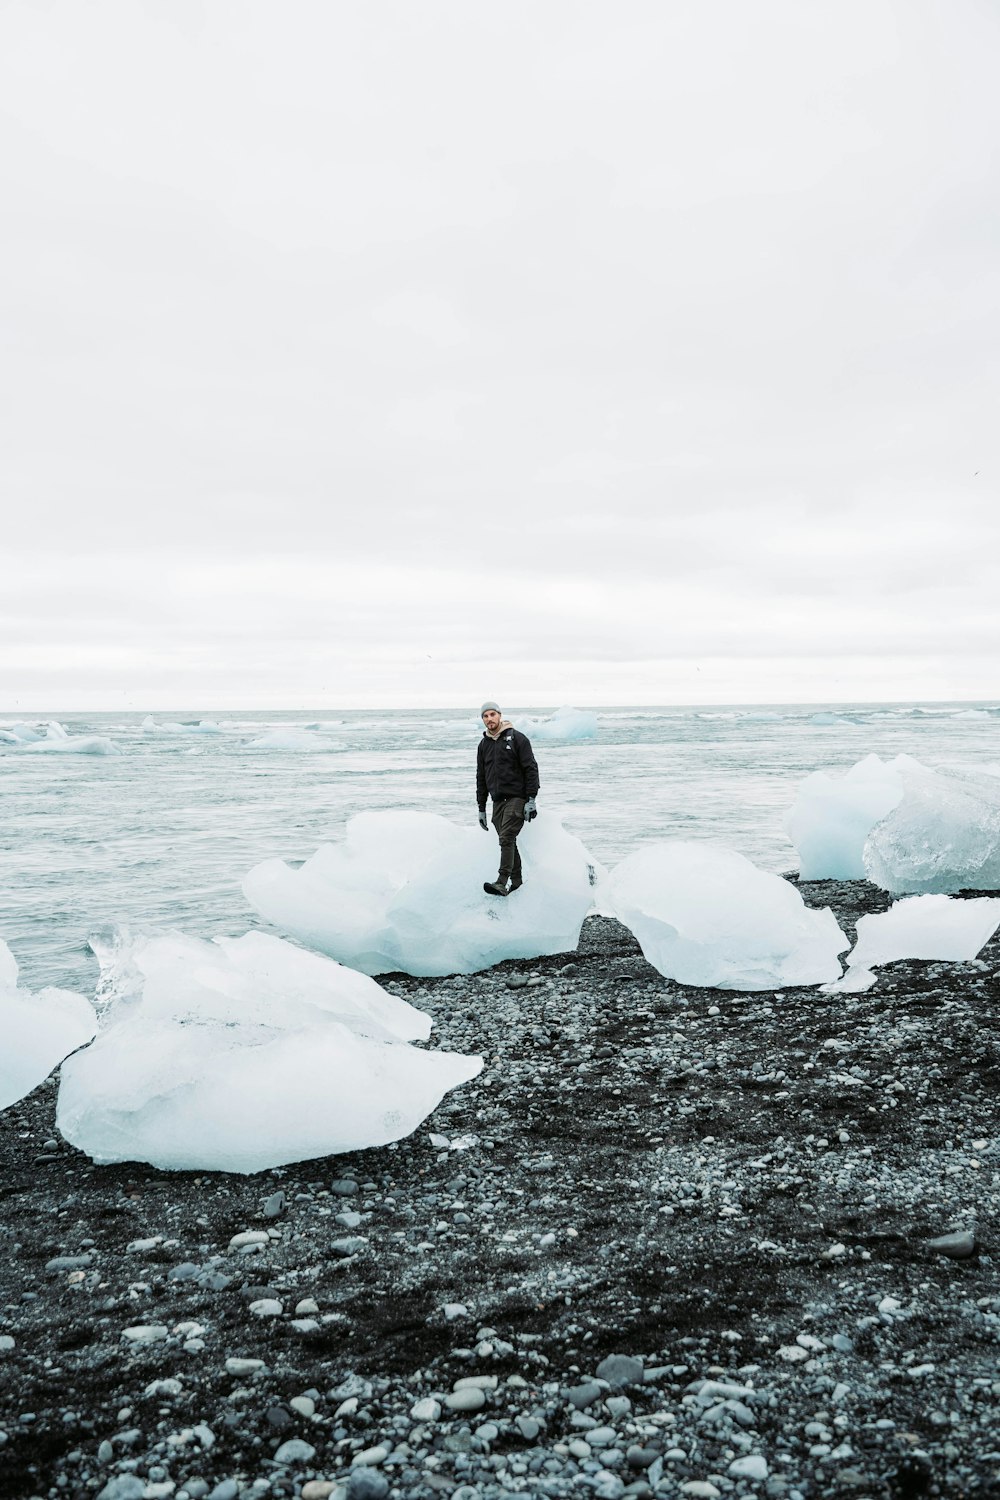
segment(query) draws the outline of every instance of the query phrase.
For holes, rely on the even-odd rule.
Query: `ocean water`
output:
[[[158,714],[158,733],[143,727],[144,715],[56,715],[69,735],[109,737],[122,754],[31,753],[0,742],[0,936],[12,947],[26,984],[92,989],[97,967],[87,943],[91,932],[115,923],[142,929],[176,927],[193,935],[236,934],[261,924],[241,896],[240,879],[253,864],[275,855],[302,861],[321,843],[339,837],[348,818],[361,810],[416,808],[474,824],[476,815],[474,767],[480,728],[476,716],[432,710],[421,712],[262,713],[250,715]],[[567,744],[534,739],[541,775],[540,816],[555,815],[608,867],[644,840],[675,837],[721,840],[773,872],[794,869],[796,860],[781,823],[802,777],[817,769],[843,770],[872,752],[886,759],[904,752],[932,766],[1000,764],[1000,704],[869,704],[738,708],[598,709],[598,736]],[[207,718],[217,727],[206,733],[195,728]],[[525,728],[529,715],[509,712]]]

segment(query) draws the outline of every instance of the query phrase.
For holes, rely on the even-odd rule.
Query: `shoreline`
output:
[[[588,917],[578,951],[443,980],[385,976],[378,981],[434,1016],[433,1046],[486,1055],[484,1073],[450,1095],[414,1135],[394,1145],[242,1178],[218,1173],[164,1173],[141,1164],[98,1168],[55,1136],[53,1080],[0,1116],[0,1341],[0,1459],[7,1496],[96,1496],[113,1480],[107,1500],[253,1496],[434,1496],[484,1500],[503,1494],[680,1496],[750,1493],[774,1496],[990,1495],[1000,1492],[996,1212],[1000,1197],[1000,1133],[997,1116],[1000,937],[972,964],[897,962],[867,994],[825,996],[816,988],[756,993],[694,989],[663,978],[645,962],[631,934],[608,918]],[[861,913],[886,909],[892,898],[864,882],[800,882],[807,905],[832,906],[848,936]],[[973,1229],[974,1250],[961,1259],[928,1248],[936,1236]],[[422,1415],[470,1376],[485,1379],[436,1417]],[[230,1248],[246,1230],[267,1239]],[[137,1340],[123,1329],[166,1330]]]

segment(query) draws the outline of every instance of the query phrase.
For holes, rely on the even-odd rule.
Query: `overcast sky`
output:
[[[191,708],[681,702],[1000,696],[1000,12],[991,0],[642,0],[416,3],[6,0],[0,11],[0,496],[0,710]]]

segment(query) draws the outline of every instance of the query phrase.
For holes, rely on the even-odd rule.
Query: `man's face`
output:
[[[488,710],[483,713],[482,718],[487,730],[492,733],[495,733],[499,726],[501,721],[501,714],[495,710]]]

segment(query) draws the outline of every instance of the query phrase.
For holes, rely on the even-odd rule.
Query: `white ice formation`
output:
[[[93,755],[121,755],[119,747],[109,738],[102,736],[70,736],[61,724],[51,721],[47,726],[45,737],[37,737],[22,745],[24,753],[86,754]]]
[[[504,899],[484,894],[482,883],[496,879],[499,853],[495,833],[456,825],[437,815],[407,811],[362,813],[349,821],[343,842],[322,847],[298,869],[276,858],[254,867],[244,879],[243,890],[251,905],[279,929],[367,974],[401,971],[425,976],[475,972],[504,960],[575,950],[583,920],[592,905],[594,868],[585,847],[551,816],[543,813],[517,838],[524,869],[524,886]]]
[[[598,716],[595,712],[563,706],[547,719],[527,719],[519,726],[532,741],[577,741],[595,738],[598,732]]]
[[[43,736],[33,727],[21,721],[0,729],[0,743],[23,745],[40,740]]]
[[[170,933],[94,944],[101,962],[102,1028],[97,1040],[63,1067],[56,1122],[63,1135],[99,1163],[140,1160],[166,1170],[198,1169],[250,1173],[314,1157],[384,1144],[409,1134],[435,1108],[446,1091],[477,1076],[482,1058],[424,1050],[408,1044],[429,1037],[431,1018],[384,991],[370,978],[261,932],[207,942]]]
[[[856,945],[848,957],[848,970],[843,979],[828,988],[833,992],[849,992],[867,989],[875,982],[874,969],[896,961],[911,959],[964,962],[974,959],[1000,926],[1000,899],[987,897],[958,899],[941,894],[925,894],[897,901],[887,912],[862,916],[858,921]]]
[[[794,806],[786,816],[783,825],[799,856],[801,879],[865,879],[864,843],[874,825],[897,805],[903,796],[902,766],[919,764],[902,756],[888,763],[871,754],[838,778],[818,770],[800,784]]]
[[[18,986],[18,965],[6,943],[0,940],[0,1029],[4,1043],[0,1052],[0,1109],[4,1109],[30,1093],[72,1052],[90,1041],[97,1031],[97,1020],[93,1007],[82,995],[50,987],[34,994]]]
[[[270,731],[249,742],[247,748],[257,750],[304,753],[327,751],[338,748],[329,738],[323,738],[320,733],[302,728],[289,727]]]
[[[873,827],[865,844],[864,865],[869,881],[893,893],[953,893],[965,890],[1000,890],[1000,785],[996,776],[982,771],[951,769],[933,771],[907,759],[900,772],[904,793],[896,806]]]
[[[727,989],[757,990],[824,983],[840,977],[839,954],[850,946],[830,909],[808,909],[794,886],[780,877],[761,871],[739,853],[715,844],[676,840],[649,844],[635,851],[614,869],[599,893],[600,908],[618,917],[636,936],[648,961],[662,974],[686,984]]]
[[[181,737],[198,735],[207,736],[221,735],[225,733],[224,728],[215,721],[205,720],[194,723],[171,721],[156,721],[148,714],[141,725],[144,733],[159,736]]]

